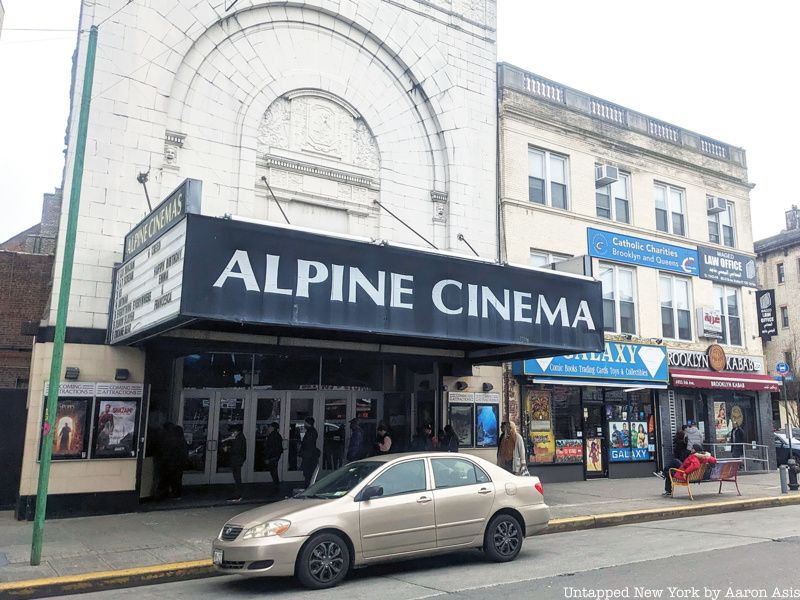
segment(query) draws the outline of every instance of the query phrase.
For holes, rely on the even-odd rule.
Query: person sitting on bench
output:
[[[680,466],[678,472],[673,476],[680,481],[684,481],[688,475],[697,470],[704,464],[716,464],[716,458],[703,450],[705,449],[699,444],[693,444],[690,450],[690,454],[683,462]],[[672,482],[669,475],[669,469],[675,467],[665,467],[664,471],[665,483],[665,490],[664,495],[672,495]]]

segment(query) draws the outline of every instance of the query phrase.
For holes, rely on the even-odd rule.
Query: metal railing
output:
[[[743,463],[743,471],[765,471],[769,470],[769,458],[768,447],[764,445],[752,443],[727,443],[723,444],[715,443],[705,443],[704,446],[710,450],[713,456],[719,460],[741,460]]]

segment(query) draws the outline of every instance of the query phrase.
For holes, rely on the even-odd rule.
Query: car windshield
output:
[[[331,473],[296,496],[300,498],[319,498],[328,499],[337,498],[345,495],[381,465],[381,461],[361,461],[351,463]]]

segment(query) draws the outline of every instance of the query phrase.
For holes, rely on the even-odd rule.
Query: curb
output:
[[[57,577],[0,583],[0,598],[42,598],[62,595],[158,584],[218,576],[209,559],[192,561]],[[549,523],[547,528],[537,535],[561,533],[621,525],[673,519],[695,516],[795,505],[800,505],[800,495],[792,495],[706,503],[675,507],[590,515],[553,519]]]
[[[117,570],[94,572],[74,575],[0,583],[0,598],[42,598],[70,594],[85,593],[106,590],[157,584],[217,576],[210,559],[199,560]]]
[[[547,528],[538,535],[559,533],[613,526],[706,515],[785,506],[800,505],[800,495],[794,495],[706,503],[684,506],[621,512],[563,518],[550,520]]]

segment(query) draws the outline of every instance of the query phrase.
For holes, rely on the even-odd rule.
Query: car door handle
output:
[[[482,488],[477,492],[480,494],[488,494],[492,492],[492,490],[486,488]]]
[[[427,503],[431,501],[431,498],[425,496],[421,496],[423,497],[418,498],[416,502],[422,504]]]

